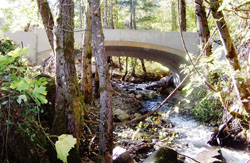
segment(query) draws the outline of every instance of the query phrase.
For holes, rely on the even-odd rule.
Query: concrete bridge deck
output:
[[[104,29],[105,43],[105,54],[109,56],[124,56],[140,58],[151,60],[158,62],[168,67],[172,71],[178,74],[180,74],[179,64],[186,63],[186,55],[183,48],[179,32],[171,32],[149,31],[132,30],[116,29]],[[41,29],[35,29],[35,32],[24,32],[6,33],[5,35],[16,42],[16,43],[25,47],[29,47],[29,51],[28,58],[33,65],[41,64],[44,60],[50,56],[51,49],[46,35],[45,31]],[[199,53],[198,47],[199,41],[198,34],[189,32],[182,32],[187,46],[188,51],[196,55]],[[75,43],[81,43],[83,32],[75,32]]]

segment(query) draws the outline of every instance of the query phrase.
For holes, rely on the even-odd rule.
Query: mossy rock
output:
[[[162,147],[156,152],[155,157],[155,161],[156,159],[155,163],[178,163],[177,154],[177,152],[170,148],[166,147]]]

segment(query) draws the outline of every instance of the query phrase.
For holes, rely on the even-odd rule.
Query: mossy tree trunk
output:
[[[82,89],[85,103],[87,103],[91,104],[93,100],[92,91],[93,93],[92,78],[92,60],[91,62],[92,54],[92,44],[91,46],[92,40],[92,28],[91,17],[91,13],[90,2],[88,2],[87,7],[85,26],[85,31],[83,43],[82,62]]]
[[[91,6],[92,20],[92,33],[93,45],[93,50],[96,60],[99,75],[100,97],[100,106],[101,104],[100,113],[100,122],[99,126],[100,136],[99,134],[100,140],[100,153],[103,157],[102,156],[101,162],[106,163],[111,163],[112,161],[113,139],[113,121],[112,117],[111,94],[111,84],[108,71],[108,66],[107,59],[104,54],[105,51],[104,46],[104,38],[100,15],[101,17],[100,4],[100,0],[92,0]]]
[[[56,105],[56,112],[53,129],[53,132],[58,135],[67,133],[71,134],[79,140],[80,135],[83,123],[83,114],[84,104],[83,99],[81,95],[77,80],[75,65],[74,46],[74,37],[73,33],[74,29],[74,0],[58,0],[57,11],[56,23],[55,28],[55,35],[56,45],[55,49],[56,55]]]
[[[208,41],[210,37],[210,31],[208,26],[208,22],[207,20],[205,8],[203,4],[203,0],[195,0],[195,10],[196,18],[198,26],[198,31],[200,40],[200,44],[202,47],[203,48]],[[206,49],[204,55],[207,56],[211,55],[212,46],[213,45],[209,44]]]
[[[51,48],[53,51],[54,53],[54,36],[53,32],[54,22],[52,14],[47,0],[37,0],[37,3],[38,7],[43,23],[44,27],[46,31],[47,36],[50,44]]]
[[[222,12],[218,10],[220,6],[220,1],[216,0],[210,0],[210,8],[211,8],[214,19],[216,19],[216,24],[220,34],[221,40],[223,44],[226,53],[226,57],[229,63],[235,71],[241,71],[241,67],[238,59],[238,55],[229,32],[229,30],[225,21],[224,16]],[[250,96],[250,92],[248,91],[249,87],[247,82],[246,84],[243,79],[237,78],[232,72],[232,77],[235,91],[237,95],[238,99],[238,102],[241,103],[247,112],[249,117],[250,113],[250,99],[249,101]]]
[[[226,57],[232,66],[233,66],[234,70],[239,70],[241,69],[236,50],[232,41],[232,39],[230,35],[229,30],[226,24],[222,11],[218,11],[220,5],[220,1],[216,0],[210,0],[210,7],[212,11],[213,16],[216,21],[216,24],[220,34],[221,40],[225,49],[226,53]]]

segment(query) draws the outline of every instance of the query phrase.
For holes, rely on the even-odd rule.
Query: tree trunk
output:
[[[136,5],[135,7],[136,3],[136,0],[132,0],[132,29],[136,30],[136,16],[135,11]]]
[[[94,46],[93,47],[93,51],[95,55],[96,59],[96,62],[98,70],[100,82],[99,81],[100,91],[100,106],[101,104],[100,113],[100,122],[99,126],[100,136],[99,134],[100,140],[100,153],[103,157],[100,162],[107,163],[111,163],[112,161],[113,139],[113,127],[112,110],[110,92],[111,94],[111,83],[109,77],[108,68],[108,64],[106,58],[104,54],[105,49],[104,48],[104,37],[102,29],[101,18],[100,19],[101,14],[100,9],[100,0],[92,0],[91,8],[92,18],[92,37]]]
[[[106,0],[104,2],[104,28],[107,29],[109,28],[108,17],[108,1]]]
[[[113,16],[113,0],[110,0],[110,28],[113,29],[114,29],[114,25]]]
[[[92,46],[91,48],[92,39],[91,35],[92,31],[91,14],[91,12],[90,3],[87,3],[87,10],[86,15],[84,41],[83,45],[82,58],[82,89],[85,103],[87,103],[91,104],[93,99],[92,94],[93,89],[92,84],[92,64],[91,60],[92,56]]]
[[[236,52],[235,48],[233,43],[227,26],[222,11],[218,11],[220,5],[218,0],[210,0],[210,8],[211,8],[214,19],[216,19],[216,24],[220,34],[221,40],[225,48],[226,54],[226,58],[231,62],[229,63],[233,66],[234,70],[239,70],[241,69],[240,66],[237,53]]]
[[[132,67],[131,76],[136,77],[135,70],[137,62],[137,58],[134,58],[132,61]]]
[[[130,7],[130,16],[129,29],[132,29],[133,27],[133,0],[131,0]]]
[[[54,127],[53,131],[58,135],[66,133],[70,133],[79,140],[83,122],[83,115],[84,103],[80,91],[77,80],[75,65],[74,46],[74,37],[73,33],[74,27],[74,0],[58,0],[57,13],[55,32],[56,45],[55,49],[56,55],[56,108],[56,115],[54,123]]]
[[[95,68],[95,73],[94,88],[94,95],[96,99],[100,98],[99,85],[99,74],[97,69],[97,65]]]
[[[210,31],[208,25],[206,14],[205,7],[203,5],[203,0],[195,0],[195,11],[198,27],[198,31],[200,39],[200,44],[202,47],[203,48],[208,41],[210,37]],[[204,55],[207,56],[211,55],[212,51],[212,46],[209,42],[209,44],[206,49]]]
[[[80,29],[84,28],[83,27],[83,13],[84,11],[83,4],[82,0],[78,0],[79,2],[79,17],[80,25]]]
[[[54,33],[53,35],[54,22],[52,14],[47,0],[37,0],[37,3],[40,14],[42,18],[43,24],[46,31],[47,36],[52,50],[54,54]]]
[[[122,78],[122,81],[124,81],[128,72],[128,57],[126,57],[126,64],[125,73]]]
[[[240,70],[241,70],[241,67],[238,58],[238,54],[237,54],[233,43],[227,26],[222,11],[218,11],[218,10],[220,6],[220,2],[216,0],[210,0],[210,8],[211,8],[214,19],[216,19],[216,24],[220,34],[221,40],[225,49],[226,55],[226,57],[229,63],[233,68],[235,71]],[[232,74],[232,77],[237,96],[238,96],[238,100],[242,103],[246,111],[250,114],[250,99],[249,101],[250,93],[248,92],[249,86],[248,88],[248,83],[245,83],[245,81],[241,81]]]
[[[177,29],[177,23],[176,8],[176,4],[174,0],[172,0],[171,4],[171,8],[172,22],[172,31],[176,31]]]
[[[121,73],[122,70],[121,57],[118,57],[119,66],[119,70]]]
[[[144,74],[145,78],[147,73],[146,68],[144,63],[144,59],[140,59],[142,67]]]
[[[186,31],[186,4],[185,0],[181,0],[180,6],[181,10],[180,12],[181,14],[181,22],[180,27],[182,31]]]

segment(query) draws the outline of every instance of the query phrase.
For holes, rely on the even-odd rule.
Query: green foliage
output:
[[[6,55],[1,55],[0,53],[0,75],[2,75],[5,80],[2,84],[2,90],[9,90],[9,88],[13,89],[19,92],[20,94],[18,99],[17,100],[19,104],[23,101],[26,102],[29,97],[33,99],[38,106],[47,103],[46,97],[46,93],[47,95],[45,84],[46,86],[47,82],[45,78],[35,79],[37,78],[32,77],[32,74],[27,73],[24,66],[19,65],[18,61],[23,55],[27,53],[28,49],[17,49],[15,50],[10,52]]]
[[[42,25],[41,20],[40,18],[39,20],[39,14],[37,14],[38,8],[37,10],[36,1],[33,0],[15,1],[6,0],[4,4],[0,8],[0,18],[3,17],[5,23],[0,30],[7,32],[12,31],[10,32],[19,31],[23,31],[25,27],[28,23],[29,24],[32,26],[34,25],[35,26]]]
[[[39,80],[35,79],[31,79],[27,77],[22,78],[14,77],[14,81],[10,83],[10,88],[15,89],[21,93],[24,93],[21,95],[19,95],[18,100],[19,105],[23,100],[25,103],[30,96],[36,103],[39,107],[41,104],[45,104],[48,102],[46,98],[46,95],[47,93],[45,85],[47,84],[46,78],[40,78]]]
[[[64,162],[62,163],[67,163],[67,156],[69,155],[69,151],[73,148],[76,143],[76,137],[75,139],[72,135],[68,135],[64,134],[58,137],[58,141],[56,141],[55,145],[58,159],[62,160]]]
[[[9,52],[15,49],[16,47],[16,46],[12,41],[5,38],[1,38],[3,39],[0,39],[0,54],[4,55]]]
[[[0,55],[0,118],[0,123],[16,132],[8,136],[14,138],[16,134],[26,140],[30,138],[27,142],[28,144],[33,143],[32,146],[37,146],[43,150],[46,145],[46,138],[37,118],[39,114],[43,112],[43,110],[39,108],[41,104],[45,104],[48,102],[46,98],[47,93],[46,88],[47,81],[44,77],[38,78],[37,73],[33,68],[28,65],[23,56],[28,53],[28,49],[15,49],[16,45],[12,41],[5,39],[0,40],[4,40],[0,46],[3,51]],[[1,130],[6,131],[6,127]],[[0,134],[4,134],[4,132]]]
[[[222,116],[223,106],[220,100],[221,94],[227,92],[230,86],[229,81],[229,74],[231,73],[231,69],[228,65],[222,53],[222,48],[218,48],[212,55],[208,57],[201,57],[200,62],[196,65],[196,69],[202,74],[197,74],[194,70],[191,72],[192,76],[188,83],[183,89],[186,95],[185,100],[189,102],[185,105],[190,105],[191,111],[195,118],[196,119],[204,123],[219,122]],[[214,89],[218,90],[217,94],[205,85],[204,81],[210,83]],[[187,73],[192,70],[192,66],[187,66],[184,73]]]
[[[155,76],[160,75],[162,77],[166,76],[170,74],[169,69],[161,64],[153,61],[149,61],[144,59],[144,61],[147,73],[151,73],[157,75]],[[143,73],[144,73],[141,65],[141,61],[138,59],[137,58],[137,63],[135,68],[136,74],[143,75]],[[132,71],[133,63],[134,58],[130,58],[129,56],[128,61],[128,71],[130,72]],[[122,64],[123,70],[122,68],[123,74],[125,71],[126,57],[120,57]],[[117,64],[116,65],[120,64],[118,63],[118,59],[117,57],[113,57],[113,61]]]
[[[205,96],[201,101],[197,101],[195,102],[195,106],[193,109],[193,114],[195,119],[204,123],[210,123],[214,121],[215,123],[220,122],[220,120],[222,117],[222,109],[223,109],[219,100],[217,99],[211,98],[210,100],[208,96]]]

